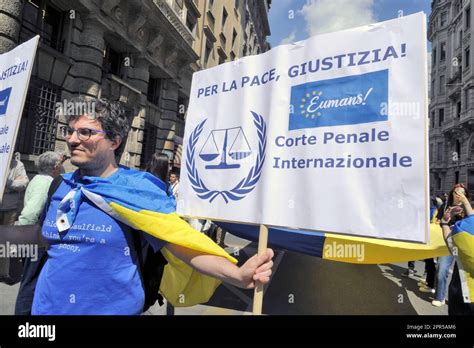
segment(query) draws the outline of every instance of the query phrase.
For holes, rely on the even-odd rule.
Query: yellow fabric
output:
[[[456,249],[452,253],[457,253],[456,258],[461,278],[461,281],[466,283],[467,289],[469,296],[469,303],[472,303],[474,300],[474,236],[467,232],[457,232],[452,238],[453,245]]]
[[[393,263],[431,258],[450,255],[449,251],[444,241],[440,226],[435,224],[430,224],[430,244],[426,245],[422,244],[394,241],[328,234],[327,233],[323,251],[323,258],[340,262],[366,264],[376,264]],[[356,251],[362,251],[363,258]]]
[[[135,228],[167,242],[185,247],[196,251],[223,257],[236,264],[237,260],[231,256],[223,249],[213,242],[210,238],[194,229],[187,223],[174,213],[166,214],[149,211],[141,211],[137,212],[114,203],[109,203],[113,210],[117,213]],[[220,284],[219,280],[203,274],[197,271],[173,255],[164,247],[162,251],[169,264],[165,268],[160,288],[160,291],[167,301],[176,307],[185,307],[207,302]]]
[[[436,209],[433,214],[433,216],[430,223],[433,224],[435,224],[437,219],[436,217],[438,213],[438,209]]]

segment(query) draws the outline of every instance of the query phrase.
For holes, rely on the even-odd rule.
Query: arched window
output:
[[[469,141],[468,155],[470,159],[474,159],[474,136],[472,135],[471,134],[470,143]]]

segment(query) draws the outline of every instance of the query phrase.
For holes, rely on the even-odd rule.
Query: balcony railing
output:
[[[192,46],[194,39],[193,35],[191,34],[189,30],[175,11],[165,0],[153,0],[154,3],[173,26],[176,30],[186,42],[189,46],[193,47]]]
[[[466,111],[461,113],[460,122],[461,123],[465,122],[469,120],[474,120],[474,110],[472,109],[470,109]]]
[[[429,130],[429,134],[430,138],[432,136],[437,136],[441,134],[441,127],[437,127],[435,128],[430,128]]]
[[[445,122],[442,127],[442,131],[444,132],[448,131],[454,127],[458,125],[459,121],[459,119],[458,118],[454,118],[446,121]]]

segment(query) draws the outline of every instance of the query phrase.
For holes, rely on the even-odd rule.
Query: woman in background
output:
[[[171,196],[172,192],[170,186],[169,179],[168,181],[169,175],[169,159],[167,155],[163,153],[155,153],[152,157],[147,165],[145,170],[158,178],[164,182],[166,186],[166,193]]]
[[[443,231],[443,235],[450,250],[456,260],[451,281],[449,288],[448,301],[448,311],[450,315],[474,315],[474,305],[472,295],[474,292],[474,265],[472,261],[474,252],[470,246],[470,242],[474,234],[474,212],[469,202],[469,194],[464,184],[456,184],[451,190],[448,197],[447,206],[440,224]]]

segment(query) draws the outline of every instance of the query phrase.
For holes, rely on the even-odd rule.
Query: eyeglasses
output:
[[[87,141],[93,134],[101,133],[106,134],[106,132],[105,131],[87,128],[74,128],[67,126],[64,126],[60,127],[60,132],[62,136],[66,138],[70,138],[74,132],[77,132],[77,135],[79,139],[83,141]]]

